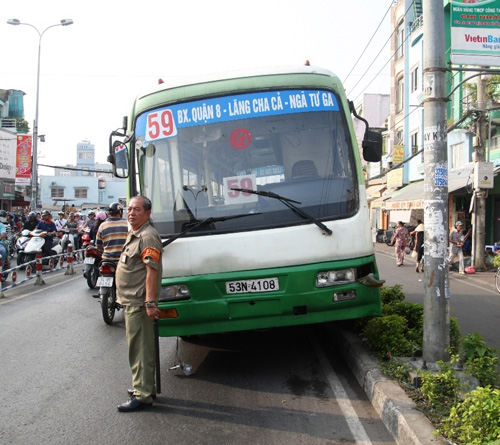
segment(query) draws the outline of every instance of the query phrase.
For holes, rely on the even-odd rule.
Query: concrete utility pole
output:
[[[473,217],[473,264],[478,271],[485,270],[484,257],[485,248],[486,202],[486,189],[475,188],[473,199],[475,199]],[[486,148],[486,111],[487,107],[486,88],[486,80],[483,74],[477,78],[477,107],[479,114],[477,121],[477,126],[475,142],[474,163],[474,168],[478,169],[478,162],[485,162]]]
[[[424,215],[425,237],[424,258],[425,268],[424,281],[425,293],[424,298],[423,359],[429,363],[448,359],[447,349],[450,343],[449,320],[449,289],[448,268],[446,263],[449,236],[448,219],[448,173],[447,148],[446,76],[445,43],[443,2],[439,0],[428,0],[423,3],[424,55],[424,162]]]

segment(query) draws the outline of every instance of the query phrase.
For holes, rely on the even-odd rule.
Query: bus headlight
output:
[[[356,281],[356,268],[351,268],[347,269],[326,271],[318,272],[316,279],[316,287],[326,287],[344,284],[352,283]]]
[[[175,301],[186,300],[190,299],[190,293],[187,285],[181,284],[179,285],[174,285],[161,288],[160,293],[159,302],[168,302]]]

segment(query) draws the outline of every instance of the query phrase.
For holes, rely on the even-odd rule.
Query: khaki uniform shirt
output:
[[[143,306],[146,296],[146,265],[158,270],[158,274],[157,289],[155,297],[156,304],[158,301],[161,287],[162,271],[162,262],[161,257],[163,249],[161,239],[156,229],[148,222],[147,222],[135,232],[130,230],[123,248],[117,268],[116,275],[117,296],[118,302],[124,306]]]

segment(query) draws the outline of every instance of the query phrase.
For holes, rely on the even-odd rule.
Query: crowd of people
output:
[[[11,212],[0,210],[0,256],[4,266],[10,264],[10,255],[13,251],[17,236],[24,230],[32,231],[38,228],[47,231],[46,240],[43,251],[45,255],[49,255],[52,241],[54,236],[62,236],[63,232],[68,232],[71,236],[75,250],[81,248],[81,238],[84,233],[88,233],[92,241],[95,242],[100,224],[106,220],[109,216],[108,207],[103,210],[99,208],[88,211],[87,215],[73,207],[64,206],[58,213],[55,219],[53,212],[46,210],[38,212],[31,211]]]

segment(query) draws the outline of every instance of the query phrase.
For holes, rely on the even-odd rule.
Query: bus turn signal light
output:
[[[174,318],[178,318],[178,314],[176,309],[160,309],[160,318],[163,319]]]

